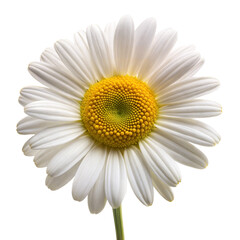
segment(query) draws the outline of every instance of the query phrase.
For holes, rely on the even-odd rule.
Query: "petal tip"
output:
[[[127,15],[122,16],[119,21],[120,23],[120,21],[133,22],[133,20],[130,14],[125,14]]]
[[[174,200],[174,196],[173,198],[168,200],[169,202],[173,202]]]

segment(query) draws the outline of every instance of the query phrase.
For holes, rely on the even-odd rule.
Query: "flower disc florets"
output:
[[[147,84],[134,77],[126,75],[127,76],[112,76],[114,77],[104,79],[92,85],[85,94],[81,106],[81,115],[83,123],[91,136],[98,141],[108,146],[119,148],[126,147],[138,143],[139,140],[145,138],[152,129],[157,116],[157,104],[153,93],[147,85]]]

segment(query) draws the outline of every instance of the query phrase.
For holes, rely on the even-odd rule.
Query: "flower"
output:
[[[23,119],[18,123],[17,130],[20,134],[34,134],[23,146],[23,152],[28,156],[34,156],[34,161],[37,167],[47,167],[46,185],[53,190],[59,189],[74,178],[72,192],[74,199],[80,201],[88,197],[89,210],[93,213],[99,213],[104,207],[107,199],[113,208],[118,208],[121,204],[125,194],[128,179],[134,193],[141,202],[146,205],[151,205],[153,201],[153,187],[167,200],[172,201],[174,197],[170,187],[175,187],[182,179],[176,162],[196,168],[205,168],[208,162],[206,156],[191,143],[206,146],[213,146],[220,141],[220,137],[216,131],[206,124],[193,119],[219,115],[222,107],[216,102],[198,99],[198,97],[208,93],[219,86],[218,79],[202,77],[193,77],[203,64],[203,60],[193,47],[184,47],[173,50],[177,37],[176,32],[169,28],[156,34],[156,23],[154,19],[150,18],[141,23],[135,30],[133,20],[128,16],[121,18],[118,24],[109,24],[104,32],[97,26],[89,26],[86,31],[75,34],[74,43],[64,40],[56,42],[53,49],[47,49],[42,53],[41,61],[29,64],[29,72],[37,80],[47,87],[27,87],[22,89],[19,101],[28,116]]]

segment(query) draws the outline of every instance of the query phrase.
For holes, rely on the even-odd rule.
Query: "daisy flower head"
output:
[[[53,190],[59,189],[73,179],[72,195],[75,200],[81,201],[87,197],[90,212],[99,213],[108,201],[113,209],[119,208],[126,192],[127,180],[138,199],[145,205],[151,205],[153,201],[154,188],[168,201],[173,201],[173,194],[171,188],[176,186],[181,180],[178,163],[200,169],[207,167],[207,157],[193,145],[213,146],[220,141],[220,136],[215,130],[206,124],[194,119],[215,116],[221,114],[221,106],[215,102],[197,98],[217,88],[219,84],[217,79],[205,77],[193,77],[203,64],[203,60],[193,47],[174,48],[177,38],[176,32],[170,28],[156,33],[156,21],[151,18],[145,20],[136,29],[130,16],[123,16],[117,24],[108,24],[103,32],[98,26],[93,25],[88,27],[86,31],[78,32],[74,37],[74,42],[62,40],[56,42],[53,49],[47,49],[42,53],[41,61],[30,63],[29,68],[29,73],[45,87],[26,87],[21,90],[19,101],[28,116],[21,120],[18,124],[17,129],[20,134],[30,134],[34,135],[23,145],[23,151],[26,156],[34,156],[34,161],[37,167],[47,167],[46,185]]]

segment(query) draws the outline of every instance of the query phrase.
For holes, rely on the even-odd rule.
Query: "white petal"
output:
[[[81,161],[92,147],[94,143],[94,142],[90,137],[86,136],[82,136],[65,146],[54,155],[47,167],[47,174],[48,174],[53,177],[56,177],[61,175],[67,171],[71,168],[76,164]]]
[[[90,52],[92,60],[95,64],[95,66],[98,70],[98,71],[101,75],[101,76],[106,78],[112,76],[113,74],[113,67],[111,63],[111,58],[108,44],[107,43],[106,39],[102,31],[98,26],[93,26],[93,25],[89,27],[88,26],[86,34]]]
[[[184,57],[188,54],[192,52],[196,51],[196,50],[195,46],[191,45],[187,45],[189,46],[182,46],[177,48],[170,52],[166,59],[167,60],[163,63],[166,64],[170,62],[170,61],[174,61],[174,59],[178,59],[179,58]]]
[[[182,77],[187,75],[187,74],[194,66],[198,64],[198,63],[201,59],[199,54],[194,52],[189,54],[183,58],[175,59],[167,64],[164,64],[163,67],[158,70],[154,75],[150,77],[148,84],[152,87],[157,95],[161,93],[161,91],[178,80]]]
[[[153,43],[148,55],[144,61],[138,75],[140,79],[146,80],[148,79],[150,75],[154,74],[159,68],[165,59],[166,57],[173,47],[177,39],[177,32],[171,29],[166,29],[166,30],[159,32],[156,36]]]
[[[117,74],[122,75],[124,75],[128,73],[130,61],[131,61],[133,47],[134,39],[134,24],[132,19],[130,16],[126,16],[121,18],[116,28],[114,39],[114,55],[116,67]]]
[[[44,121],[46,120],[36,119],[28,116],[24,118],[17,124],[17,132],[20,134],[35,134],[41,130],[47,127],[49,127],[57,124],[53,122]]]
[[[174,200],[174,196],[172,191],[170,187],[155,175],[153,173],[152,176],[154,186],[156,189],[160,194],[160,195],[168,201],[172,201]]]
[[[62,146],[57,146],[59,147],[54,147],[49,149],[41,150],[40,150],[35,154],[34,161],[35,165],[39,168],[47,167],[48,164],[54,155],[60,150]]]
[[[117,208],[120,206],[125,194],[126,190],[127,183],[127,179],[124,161],[123,157],[120,151],[112,148],[109,153],[107,161],[105,179],[105,193],[108,201],[112,207],[113,208]]]
[[[107,149],[105,146],[101,145],[96,145],[95,147],[91,149],[87,155],[85,156],[80,165],[74,179],[72,191],[73,198],[78,201],[82,201],[89,193],[92,188],[96,182],[105,164],[107,156]]]
[[[105,28],[104,30],[104,34],[106,38],[107,42],[109,46],[109,49],[112,49],[113,52],[113,45],[115,32],[116,28],[116,23],[114,22],[110,22],[112,23],[108,23]]]
[[[209,78],[192,78],[184,81],[180,81],[172,85],[168,88],[163,91],[157,98],[160,104],[165,104],[173,102],[176,102],[189,99],[195,98],[206,94],[214,90],[219,86],[219,82],[217,79]]]
[[[80,83],[72,76],[61,70],[62,69],[48,64],[46,63],[38,62],[34,62],[36,63],[31,63],[28,68],[29,71],[32,76],[41,83],[46,86],[60,92],[62,94],[68,97],[73,98],[77,100],[79,100],[83,97],[84,93],[84,92]]]
[[[149,172],[144,162],[143,157],[141,153],[137,148],[137,147],[133,146],[124,150],[124,158],[129,181],[134,192],[137,197],[143,204],[147,205],[151,205],[153,201],[153,189],[152,180]]]
[[[185,165],[190,166],[196,168],[204,168],[207,166],[208,162],[207,157],[199,150],[196,147],[189,143],[181,139],[175,137],[171,134],[169,134],[165,131],[157,129],[156,129],[150,134],[149,138],[154,140],[157,145],[161,148],[162,148],[170,154],[173,158],[175,160]]]
[[[179,80],[186,78],[189,78],[195,75],[200,69],[203,65],[205,61],[202,57],[196,64],[192,66],[192,68],[188,71],[186,75],[182,75],[184,76]]]
[[[24,110],[26,114],[30,116],[50,121],[76,121],[80,120],[80,108],[78,109],[72,106],[58,102],[50,101],[35,101],[37,102],[28,103],[30,104],[26,105]]]
[[[175,103],[161,107],[159,111],[160,111],[161,116],[163,115],[176,117],[191,118],[200,118],[217,116],[217,115],[221,114],[222,109],[220,104],[217,103],[209,100],[190,100],[188,101],[181,102],[179,103]]]
[[[114,36],[116,27],[116,23],[114,22],[107,24],[105,28],[104,32],[106,39],[107,42],[109,47],[110,57],[111,55],[111,60],[113,67],[113,73],[115,73],[116,67],[115,68],[114,55],[114,45],[113,47],[114,40]]]
[[[79,103],[77,101],[71,100],[70,99],[60,95],[52,90],[47,88],[35,86],[30,86],[32,87],[26,87],[21,90],[20,94],[24,103],[25,104],[21,104],[24,106],[34,101],[46,100],[50,100],[59,102],[70,105],[71,106],[79,107]]]
[[[30,103],[29,99],[26,98],[20,95],[18,99],[18,102],[23,106],[28,105],[26,104]]]
[[[38,150],[52,147],[60,145],[69,142],[78,137],[82,135],[85,131],[84,127],[79,123],[72,123],[68,124],[65,124],[57,126],[50,127],[45,129],[41,131],[35,135],[30,139],[29,143],[32,149],[34,149]]]
[[[80,53],[85,56],[85,55],[88,56],[89,48],[87,43],[86,34],[84,31],[81,31],[77,33],[74,36],[74,42],[78,48]],[[88,60],[90,60],[89,58]]]
[[[173,62],[177,59],[181,59],[186,58],[186,56],[195,52],[196,52],[196,50],[194,46],[190,45],[191,46],[186,46],[180,47],[169,53],[169,54],[166,58],[166,59],[163,64],[164,65],[171,63],[169,62]],[[196,65],[195,64],[189,72],[188,70],[188,77],[190,77],[194,75],[201,67],[203,65],[204,61],[202,58]]]
[[[153,173],[167,184],[171,186],[176,186],[181,180],[180,174],[175,163],[171,157],[162,149],[157,147],[158,146],[148,139],[139,142],[139,146],[142,153],[144,157],[144,159],[146,163],[153,172]]]
[[[57,67],[58,68],[62,68],[60,69],[67,71],[65,72],[69,72],[68,70],[63,63],[57,54],[55,50],[51,48],[47,48],[42,54],[41,57],[41,61],[45,62],[46,63]]]
[[[30,138],[23,146],[22,150],[24,154],[24,155],[29,156],[33,156],[38,153],[38,150],[35,150],[31,149],[30,144],[29,146],[29,142]]]
[[[156,124],[155,124],[157,128],[161,129],[182,139],[197,144],[205,146],[212,146],[216,144],[220,141],[220,137],[218,133],[212,128],[208,125],[199,121],[191,119],[185,119],[169,117],[161,117],[161,119],[157,120]]]
[[[92,73],[93,78],[91,82],[93,83],[97,80],[100,80],[101,78],[101,77],[98,72],[98,71],[95,67],[95,66],[92,61],[90,54],[88,45],[86,37],[86,33],[84,31],[80,31],[74,35],[74,40],[76,47],[77,45],[78,51],[80,56],[82,56],[82,60],[84,61],[85,65],[89,71],[90,72]]]
[[[96,214],[102,211],[105,206],[106,202],[105,189],[105,167],[103,167],[102,171],[99,176],[95,184],[89,193],[88,198],[88,206],[91,213],[95,213]]]
[[[68,183],[68,182],[72,180],[72,179],[75,175],[78,169],[79,165],[79,163],[78,163],[66,172],[63,174],[57,177],[52,177],[48,175],[46,179],[45,183],[48,188],[52,190],[56,190],[62,187]]]
[[[151,46],[152,42],[153,41],[156,29],[156,22],[154,18],[148,18],[139,25],[135,32],[134,47],[134,49],[131,62],[131,66],[130,71],[131,75],[136,75],[138,72]]]
[[[82,56],[79,52],[78,48],[69,41],[65,40],[61,40],[57,42],[56,42],[54,46],[56,51],[63,62],[67,67],[81,83],[82,86],[85,86],[86,89],[93,81],[94,80],[90,70],[89,71],[89,66],[84,60],[84,56]]]

